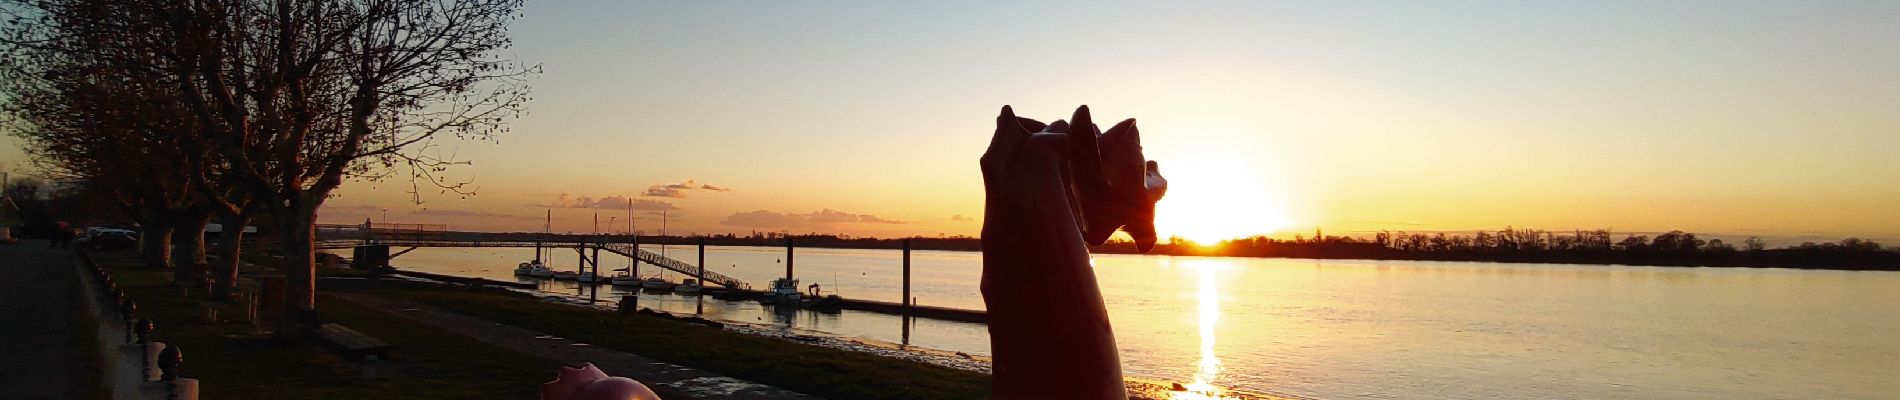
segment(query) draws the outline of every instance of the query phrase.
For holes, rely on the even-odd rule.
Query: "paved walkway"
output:
[[[75,339],[82,332],[75,332],[80,307],[74,256],[69,250],[47,249],[45,241],[24,241],[13,244],[0,244],[0,269],[7,279],[0,279],[0,355],[5,361],[0,363],[0,399],[70,399],[97,385],[97,371],[87,371],[86,359],[98,350],[83,348]]]
[[[770,386],[715,374],[693,368],[658,361],[637,355],[590,345],[534,331],[455,313],[408,301],[369,294],[331,292],[334,296],[350,302],[387,312],[451,331],[488,343],[544,358],[572,364],[590,361],[610,375],[632,378],[657,389],[686,394],[692,399],[678,399],[676,394],[667,400],[720,399],[746,400],[757,399],[819,399],[815,397]]]

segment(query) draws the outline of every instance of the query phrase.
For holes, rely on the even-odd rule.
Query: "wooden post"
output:
[[[786,247],[787,253],[785,263],[786,270],[785,277],[788,281],[794,277],[794,243],[792,238],[788,235],[786,239]]]
[[[913,301],[911,295],[911,251],[912,243],[911,239],[907,238],[902,241],[902,302],[904,306],[900,320],[902,327],[901,343],[907,346],[909,342],[911,326]]]
[[[907,238],[903,240],[902,251],[902,293],[903,297],[902,301],[905,307],[904,313],[908,315],[912,312],[910,309],[913,305],[911,299],[911,256],[912,240]]]
[[[602,277],[599,272],[600,264],[600,248],[602,243],[598,243],[593,249],[592,261],[593,269],[593,280],[587,284],[590,289],[590,305],[596,304],[598,299],[598,290]]]
[[[705,238],[702,236],[697,239],[698,251],[698,271],[697,278],[702,289],[706,283],[704,276],[706,262],[705,261]]]
[[[629,276],[636,280],[640,278],[639,271],[640,261],[638,257],[640,253],[639,242],[639,234],[634,234],[631,239],[631,244],[632,250],[629,255],[632,259],[630,265]],[[633,299],[628,308],[629,312],[632,310],[637,310],[638,298],[641,291],[641,287],[636,285],[630,294],[626,295]]]

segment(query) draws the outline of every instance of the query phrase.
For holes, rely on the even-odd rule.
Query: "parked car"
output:
[[[114,250],[131,248],[136,245],[138,240],[135,231],[108,228],[95,231],[89,230],[83,241],[81,245],[100,250]]]
[[[86,228],[83,238],[93,238],[105,233],[121,234],[130,235],[136,238],[137,235],[135,231],[127,229],[118,228],[103,226],[95,226]]]

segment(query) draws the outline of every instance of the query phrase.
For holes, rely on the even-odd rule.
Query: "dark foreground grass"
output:
[[[74,374],[75,379],[73,391],[69,395],[72,399],[95,400],[111,399],[111,395],[104,371],[105,363],[97,334],[99,328],[97,320],[88,308],[84,306],[85,297],[94,293],[83,290],[72,290],[74,308],[70,312],[70,324],[73,337],[72,344],[79,353],[74,355],[70,369]]]
[[[554,377],[557,363],[498,347],[392,315],[320,295],[318,308],[326,321],[339,323],[397,346],[389,358],[368,369],[365,364],[343,360],[309,340],[280,340],[261,333],[249,322],[210,323],[200,292],[187,299],[169,281],[169,273],[139,268],[130,263],[102,262],[122,289],[139,304],[138,315],[155,321],[154,339],[179,345],[185,354],[182,375],[201,379],[203,399],[530,399],[538,397],[539,384]],[[263,321],[257,326],[276,327],[276,321]],[[375,378],[366,378],[365,369],[374,370]]]
[[[497,322],[532,329],[597,345],[822,397],[838,399],[976,399],[985,398],[989,379],[987,375],[915,362],[755,336],[646,315],[630,315],[545,302],[519,293],[449,289],[398,289],[378,292]]]

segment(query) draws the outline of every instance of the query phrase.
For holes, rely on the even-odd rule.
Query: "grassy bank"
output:
[[[839,399],[977,399],[986,396],[988,375],[920,363],[743,334],[653,316],[629,315],[544,302],[527,295],[503,292],[448,289],[377,290],[378,294],[393,296],[472,316],[539,331],[610,348],[818,396]]]
[[[397,346],[390,359],[375,364],[376,378],[365,378],[364,364],[343,360],[308,340],[279,340],[262,333],[248,321],[210,322],[202,292],[183,297],[180,288],[170,283],[168,272],[140,268],[127,257],[105,256],[100,262],[139,307],[137,315],[154,320],[156,339],[180,346],[186,358],[181,370],[185,376],[202,379],[204,399],[245,399],[268,398],[276,400],[359,398],[372,399],[529,399],[537,397],[539,384],[552,378],[558,363],[495,347],[443,330],[424,326],[409,320],[320,295],[318,307],[326,321],[337,322]],[[268,313],[256,326],[273,327],[277,324]]]

